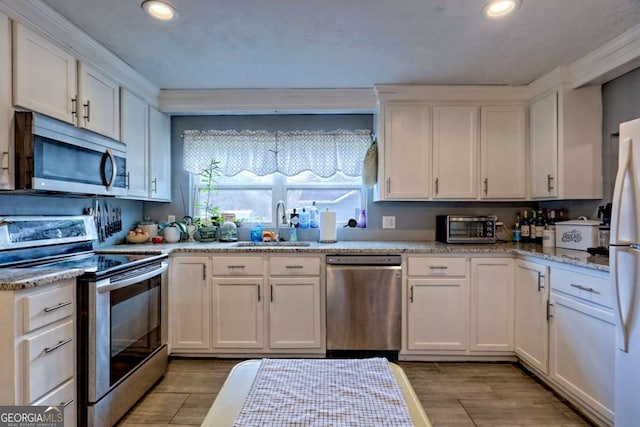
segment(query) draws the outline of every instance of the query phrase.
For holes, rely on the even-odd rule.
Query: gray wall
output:
[[[640,118],[640,68],[639,68],[605,84],[602,91],[603,101],[603,159],[604,193],[603,202],[611,202],[618,159],[618,138],[619,124],[632,119]]]

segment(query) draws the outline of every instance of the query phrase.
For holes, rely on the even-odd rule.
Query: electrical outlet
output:
[[[396,217],[394,216],[383,216],[382,219],[382,228],[385,229],[395,229],[396,227]]]

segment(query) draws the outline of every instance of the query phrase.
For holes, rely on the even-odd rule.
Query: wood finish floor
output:
[[[587,426],[591,425],[562,400],[513,363],[463,363],[397,362],[404,370],[434,427],[445,426]],[[200,425],[232,367],[241,360],[209,359],[172,359],[166,374],[119,423],[119,427],[170,427]]]

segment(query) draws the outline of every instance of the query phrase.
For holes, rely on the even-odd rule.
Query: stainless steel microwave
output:
[[[436,215],[436,240],[445,243],[495,243],[496,239],[496,226],[497,216],[476,216],[454,215]]]
[[[126,195],[126,145],[118,141],[33,112],[15,112],[15,160],[16,177],[15,182],[16,190],[32,190],[91,195],[122,196]]]

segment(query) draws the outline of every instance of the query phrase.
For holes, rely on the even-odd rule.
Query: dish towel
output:
[[[365,154],[363,162],[362,177],[364,187],[373,187],[377,182],[378,156],[377,139],[375,139]]]
[[[396,427],[413,426],[409,412],[399,387],[385,358],[373,358],[371,359],[263,359],[251,389],[235,422],[234,427],[280,426],[315,427],[357,427],[392,426]]]

